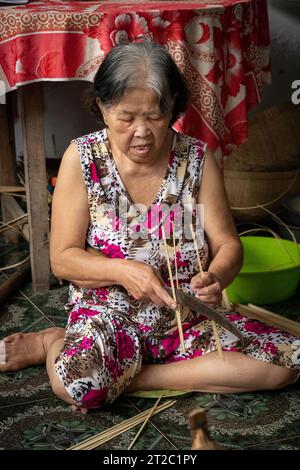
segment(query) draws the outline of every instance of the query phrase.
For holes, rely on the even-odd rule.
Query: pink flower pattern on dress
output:
[[[108,296],[109,292],[108,290],[104,288],[99,288],[101,289],[96,289],[96,294],[99,299],[99,300],[104,301],[108,301]]]
[[[94,340],[85,336],[82,340],[78,347],[79,349],[84,350],[90,350],[92,347],[94,343]]]
[[[75,308],[71,313],[70,317],[70,321],[72,322],[76,322],[78,319],[86,317],[90,317],[94,316],[98,314],[98,311],[92,309],[84,308]]]
[[[266,341],[263,346],[262,348],[264,352],[272,354],[272,355],[276,355],[278,353],[278,349],[275,344],[269,341]]]
[[[82,401],[82,406],[88,408],[88,409],[93,408],[99,408],[106,401],[108,394],[108,389],[106,386],[105,388],[98,390],[90,390],[83,396]]]
[[[133,341],[129,335],[128,335],[123,331],[117,331],[116,334],[116,339],[118,350],[118,356],[120,361],[122,361],[125,359],[129,359],[133,357],[135,350]]]
[[[254,320],[250,320],[245,323],[245,330],[248,332],[259,334],[267,334],[274,333],[278,331],[279,330],[275,328],[258,321]]]
[[[93,162],[91,162],[90,166],[91,178],[93,182],[99,183],[100,181],[97,173],[97,169],[95,163]]]
[[[118,245],[114,244],[111,244],[106,241],[102,241],[101,243],[102,245],[101,250],[103,254],[110,258],[119,258],[124,259],[125,257],[124,253],[122,253],[121,249]]]

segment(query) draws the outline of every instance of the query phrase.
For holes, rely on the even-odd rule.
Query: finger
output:
[[[207,286],[213,284],[217,282],[216,280],[211,274],[207,273],[203,273],[203,275],[199,275],[192,280],[191,283],[191,287],[194,288],[199,288]]]
[[[176,307],[176,303],[174,300],[166,290],[161,286],[158,286],[154,288],[155,294],[163,301],[164,305],[168,305],[171,308],[175,309]]]
[[[219,285],[216,283],[211,285],[198,289],[200,288],[195,288],[194,290],[196,294],[203,295],[207,295],[220,294],[221,292]]]
[[[15,333],[11,335],[4,338],[3,340],[5,343],[9,343],[15,341],[17,339],[21,339],[22,335],[22,333]]]
[[[158,293],[153,292],[151,295],[151,300],[157,307],[161,308],[165,306],[166,304],[166,302],[161,298],[162,297],[156,294]]]
[[[198,274],[192,278],[190,284],[192,288],[199,287],[203,287],[205,285],[204,276],[205,275],[201,276],[200,274]]]
[[[214,295],[210,296],[204,296],[196,295],[196,298],[207,304],[219,305],[221,301],[221,296],[217,295],[219,296]]]
[[[157,307],[159,308],[163,308],[165,305],[165,304],[160,298],[153,294],[150,299],[153,304]]]

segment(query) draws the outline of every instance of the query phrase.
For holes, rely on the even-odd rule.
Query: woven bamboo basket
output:
[[[248,222],[254,222],[266,218],[266,212],[262,209],[258,208],[246,209],[258,205],[266,205],[266,208],[274,212],[278,211],[280,207],[281,195],[293,194],[299,191],[300,183],[300,169],[296,169],[298,170],[261,172],[229,170],[224,170],[224,180],[227,193],[233,216],[237,221]],[[275,200],[272,204],[268,203]]]
[[[252,171],[285,171],[300,168],[300,105],[296,106],[291,103],[285,103],[280,105],[271,107],[249,118],[248,139],[246,143],[242,145],[229,156],[224,162],[224,168],[227,170]]]

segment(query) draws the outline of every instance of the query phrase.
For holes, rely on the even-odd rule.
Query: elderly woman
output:
[[[179,288],[214,306],[220,305],[222,290],[232,282],[242,266],[242,247],[232,219],[219,169],[213,155],[202,141],[175,132],[171,126],[186,109],[187,91],[181,74],[165,49],[150,42],[118,46],[109,52],[96,74],[94,83],[95,107],[106,125],[105,129],[73,140],[62,158],[53,201],[51,239],[51,265],[55,276],[71,281],[68,301],[69,319],[65,329],[53,328],[37,333],[13,335],[5,339],[6,361],[0,370],[14,370],[45,361],[54,393],[80,411],[111,403],[124,391],[163,389],[194,390],[209,392],[240,392],[284,387],[297,379],[299,366],[292,363],[291,354],[284,353],[295,339],[292,335],[251,320],[231,311],[224,311],[224,315],[241,330],[247,341],[243,349],[232,334],[220,327],[219,333],[224,352],[223,361],[216,352],[216,340],[210,323],[205,317],[185,307],[181,311],[184,336],[185,352],[181,352],[178,328],[175,320],[174,301],[165,288],[170,283],[162,235],[164,225],[171,267],[177,266]],[[196,232],[203,272],[199,273],[196,250],[184,218],[190,219]],[[199,207],[204,207],[204,217],[199,221]],[[173,249],[173,230],[175,241],[175,253]]]

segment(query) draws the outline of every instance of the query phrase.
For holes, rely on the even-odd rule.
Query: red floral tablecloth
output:
[[[180,131],[202,138],[220,155],[229,154],[234,147],[244,142],[247,136],[247,111],[259,102],[263,85],[270,82],[269,30],[268,25],[267,0],[239,0],[202,1],[123,2],[106,0],[101,2],[39,1],[20,6],[0,6],[0,92],[9,91],[28,83],[44,80],[60,81],[78,79],[91,81],[105,54],[118,43],[136,40],[139,36],[149,36],[166,47],[186,77],[192,95],[191,104],[185,116],[175,124]]]

